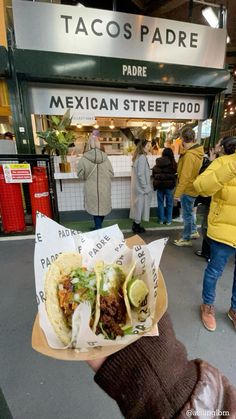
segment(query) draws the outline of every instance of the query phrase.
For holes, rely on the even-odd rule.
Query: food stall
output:
[[[111,160],[115,173],[112,185],[113,218],[122,215],[127,216],[129,208],[130,190],[131,155],[135,138],[142,138],[163,140],[161,146],[165,145],[164,137],[167,132],[163,124],[169,124],[168,130],[178,128],[187,123],[198,125],[198,139],[201,139],[201,122],[212,117],[211,141],[215,140],[220,115],[221,93],[227,86],[230,76],[229,72],[224,67],[226,33],[225,29],[215,29],[201,25],[181,22],[181,32],[179,22],[144,16],[139,16],[111,11],[37,2],[13,1],[13,15],[15,38],[15,45],[9,53],[15,77],[15,94],[19,98],[14,107],[14,122],[17,141],[21,152],[41,152],[43,145],[36,132],[47,128],[46,118],[51,115],[62,115],[70,108],[76,138],[75,153],[70,157],[72,169],[71,173],[60,173],[58,166],[59,159],[55,157],[55,178],[57,183],[58,205],[61,219],[80,219],[86,216],[83,210],[83,183],[76,178],[76,163],[82,152],[84,144],[94,128],[100,129],[104,147]],[[149,155],[150,167],[154,165],[156,155]],[[14,98],[14,83],[12,83],[11,97],[12,103]],[[154,194],[151,206],[156,207]],[[172,140],[174,145],[174,134]]]

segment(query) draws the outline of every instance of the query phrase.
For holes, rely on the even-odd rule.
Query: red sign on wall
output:
[[[31,183],[32,181],[32,176],[30,164],[3,164],[4,175],[6,184],[7,183]]]

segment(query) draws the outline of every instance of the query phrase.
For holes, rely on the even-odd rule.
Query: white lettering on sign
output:
[[[146,77],[147,77],[147,67],[145,66],[126,65],[125,65],[123,65],[122,68],[122,75],[129,76]]]
[[[22,164],[3,164],[3,167],[5,179],[6,183],[31,183],[32,181],[32,176],[30,164],[26,163]]]
[[[189,119],[195,119],[202,120],[207,118],[208,114],[207,100],[200,96],[196,96],[158,93],[152,93],[112,89],[92,89],[73,86],[57,86],[41,85],[39,86],[30,86],[29,93],[30,111],[34,114],[59,115],[63,115],[70,104],[71,116],[76,115],[77,111],[81,115],[86,115],[90,112],[99,117],[113,117],[156,118]],[[142,67],[139,74],[143,74],[136,77],[145,77],[145,67]],[[139,70],[136,66],[136,70],[132,69],[124,68],[123,71],[137,73],[133,72]]]
[[[37,2],[13,0],[13,11],[15,35],[17,48],[35,50],[58,52],[70,54],[78,54],[90,56],[87,65],[88,71],[93,65],[93,56],[109,57],[193,66],[217,68],[224,68],[226,44],[226,29],[212,28],[205,25],[200,25],[184,22],[117,12],[84,7],[83,8]],[[145,77],[143,73],[138,76],[136,77]]]
[[[43,198],[49,196],[49,192],[43,192],[41,193],[35,193],[34,196],[36,198]]]

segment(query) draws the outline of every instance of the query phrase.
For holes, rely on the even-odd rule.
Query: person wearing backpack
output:
[[[210,240],[210,259],[204,274],[202,295],[203,303],[201,306],[201,319],[203,324],[208,331],[216,331],[216,324],[214,303],[215,299],[217,281],[221,276],[228,260],[230,256],[235,256],[235,262],[232,291],[231,304],[228,314],[228,316],[236,329],[236,216],[236,136],[233,137],[225,137],[221,142],[225,155],[214,160],[210,165],[194,182],[194,186],[198,194],[205,196],[211,196],[211,202],[208,220],[208,226],[207,235]]]
[[[210,257],[210,245],[209,240],[207,236],[207,220],[211,201],[211,197],[204,197],[200,195],[196,198],[195,204],[196,206],[200,206],[201,210],[200,212],[201,218],[201,229],[202,241],[202,245],[200,250],[195,251],[195,255],[205,258],[207,262]],[[211,161],[207,154],[204,157],[202,166],[199,172],[199,174],[203,173],[207,168],[210,165]]]
[[[154,190],[157,190],[158,214],[159,223],[163,225],[165,221],[167,225],[170,225],[172,221],[173,205],[173,193],[176,182],[176,176],[177,166],[172,149],[170,148],[164,148],[162,153],[162,157],[156,159],[156,165],[152,168],[153,184]],[[165,201],[166,202],[166,221],[165,219]]]

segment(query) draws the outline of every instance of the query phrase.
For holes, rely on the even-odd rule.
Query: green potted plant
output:
[[[49,117],[49,128],[45,131],[40,131],[36,134],[46,142],[46,150],[50,155],[59,154],[61,158],[61,163],[59,163],[60,171],[63,172],[70,172],[70,164],[67,160],[67,156],[69,148],[69,146],[73,144],[75,137],[74,133],[68,130],[71,124],[70,110],[67,110],[62,118],[54,115]]]
[[[166,132],[162,131],[160,133],[160,138],[159,142],[160,148],[164,148],[164,146],[166,139]]]

